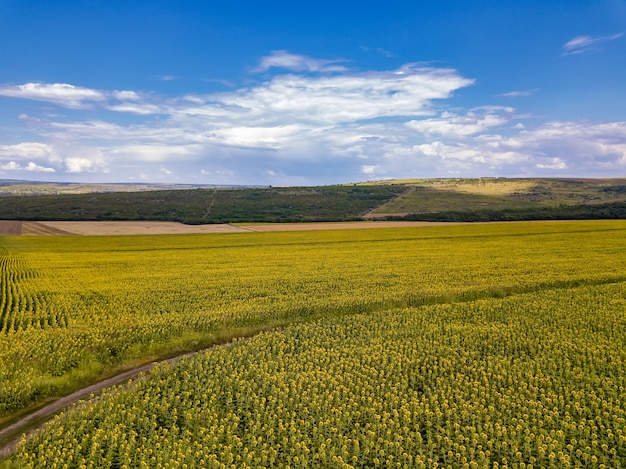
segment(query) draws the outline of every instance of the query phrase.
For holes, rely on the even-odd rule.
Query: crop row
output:
[[[44,293],[29,290],[29,283],[36,275],[36,271],[27,268],[23,259],[11,254],[0,255],[0,333],[15,332],[32,328],[62,327],[67,326],[67,313],[49,302]]]
[[[58,327],[45,327],[46,320],[37,327],[16,327],[16,319],[0,337],[0,416],[10,414],[51,395],[63,393],[124,363],[201,347],[231,336],[271,327],[324,318],[414,306],[464,301],[582,285],[610,284],[626,279],[626,227],[625,221],[459,226],[376,230],[285,233],[256,233],[171,236],[69,237],[6,237],[0,241],[8,261],[3,281],[15,284],[22,295],[36,295],[44,318],[55,318]],[[29,277],[21,281],[18,272]]]
[[[305,467],[351,468],[382,467],[509,468],[626,467],[626,283],[574,288],[462,303],[434,305],[358,315],[290,327],[281,332],[266,333],[240,345],[203,353],[176,366],[161,366],[149,380],[139,380],[129,387],[113,389],[98,401],[82,403],[54,421],[32,440],[21,445],[13,462],[21,467],[53,468],[210,467],[220,468]]]

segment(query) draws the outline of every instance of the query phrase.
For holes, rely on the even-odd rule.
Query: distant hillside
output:
[[[341,221],[367,219],[394,220],[461,221],[614,218],[626,218],[626,179],[516,179],[496,178],[403,180],[314,187],[254,187],[236,188],[147,184],[55,184],[0,181],[0,219],[15,220],[156,220],[177,221],[190,224],[256,222]]]
[[[181,184],[159,183],[86,183],[38,182],[18,180],[0,179],[0,196],[35,195],[49,195],[72,194],[112,192],[139,192],[159,190],[179,190],[199,188],[223,188],[244,187],[242,186],[226,186],[202,184]]]
[[[177,221],[190,224],[247,222],[278,222],[359,220],[366,213],[404,192],[404,186],[379,185],[375,186],[351,186],[294,187],[286,188],[252,188],[168,190],[155,190],[139,192],[108,192],[96,193],[0,197],[0,219],[19,220],[160,220]]]
[[[377,184],[392,185],[397,184],[407,188],[403,194],[369,212],[366,219],[396,219],[434,221],[478,221],[503,220],[560,219],[613,218],[626,218],[626,179],[541,179],[473,178],[469,179],[456,178],[452,179],[426,179],[386,181]]]

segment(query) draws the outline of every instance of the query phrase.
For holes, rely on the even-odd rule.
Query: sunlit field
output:
[[[63,394],[121,368],[263,331],[248,341],[202,353],[176,366],[162,366],[151,376],[59,417],[44,431],[20,447],[10,463],[18,467],[186,467],[342,467],[624,467],[626,463],[626,221],[525,223],[337,231],[106,237],[0,238],[3,281],[0,322],[0,414],[8,417],[51,396]]]

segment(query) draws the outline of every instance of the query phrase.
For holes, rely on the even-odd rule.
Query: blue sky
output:
[[[0,0],[0,178],[44,181],[307,185],[418,177],[626,177],[626,0],[560,1],[450,1],[428,2],[388,0],[384,2],[202,1],[70,1]]]

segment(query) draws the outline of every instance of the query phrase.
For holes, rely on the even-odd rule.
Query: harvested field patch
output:
[[[284,223],[250,224],[220,224],[190,225],[174,222],[144,221],[104,221],[100,222],[84,221],[23,222],[19,221],[6,221],[0,220],[0,236],[40,236],[69,235],[95,236],[118,235],[145,235],[184,234],[261,232],[316,231],[391,228],[446,226],[469,224],[496,223],[528,223],[536,221],[478,222],[437,222],[415,221],[376,221],[330,222]]]
[[[17,235],[17,236],[21,235],[22,229],[22,223],[24,222],[18,221],[0,220],[0,235],[5,236],[13,236]]]
[[[76,234],[47,224],[43,222],[22,222],[21,235],[26,236],[43,236],[66,235],[71,235]]]
[[[52,234],[95,235],[134,235],[157,234],[180,234],[236,232],[246,231],[245,229],[226,224],[190,225],[173,222],[133,221],[104,221],[100,222],[80,221],[56,221],[52,222],[36,222],[37,227],[42,231],[33,230],[29,233],[22,229],[22,234],[37,235]],[[23,224],[28,225],[29,221]],[[49,232],[44,232],[45,228]]]
[[[243,225],[218,224],[190,225],[174,222],[144,221],[61,221],[39,222],[6,221],[0,220],[0,236],[5,235],[21,236],[80,235],[88,236],[99,235],[193,234],[198,233],[272,232],[287,231],[304,231],[327,230],[385,228],[390,228],[451,225],[456,223],[438,222],[387,221],[373,222],[348,222],[276,223]]]

